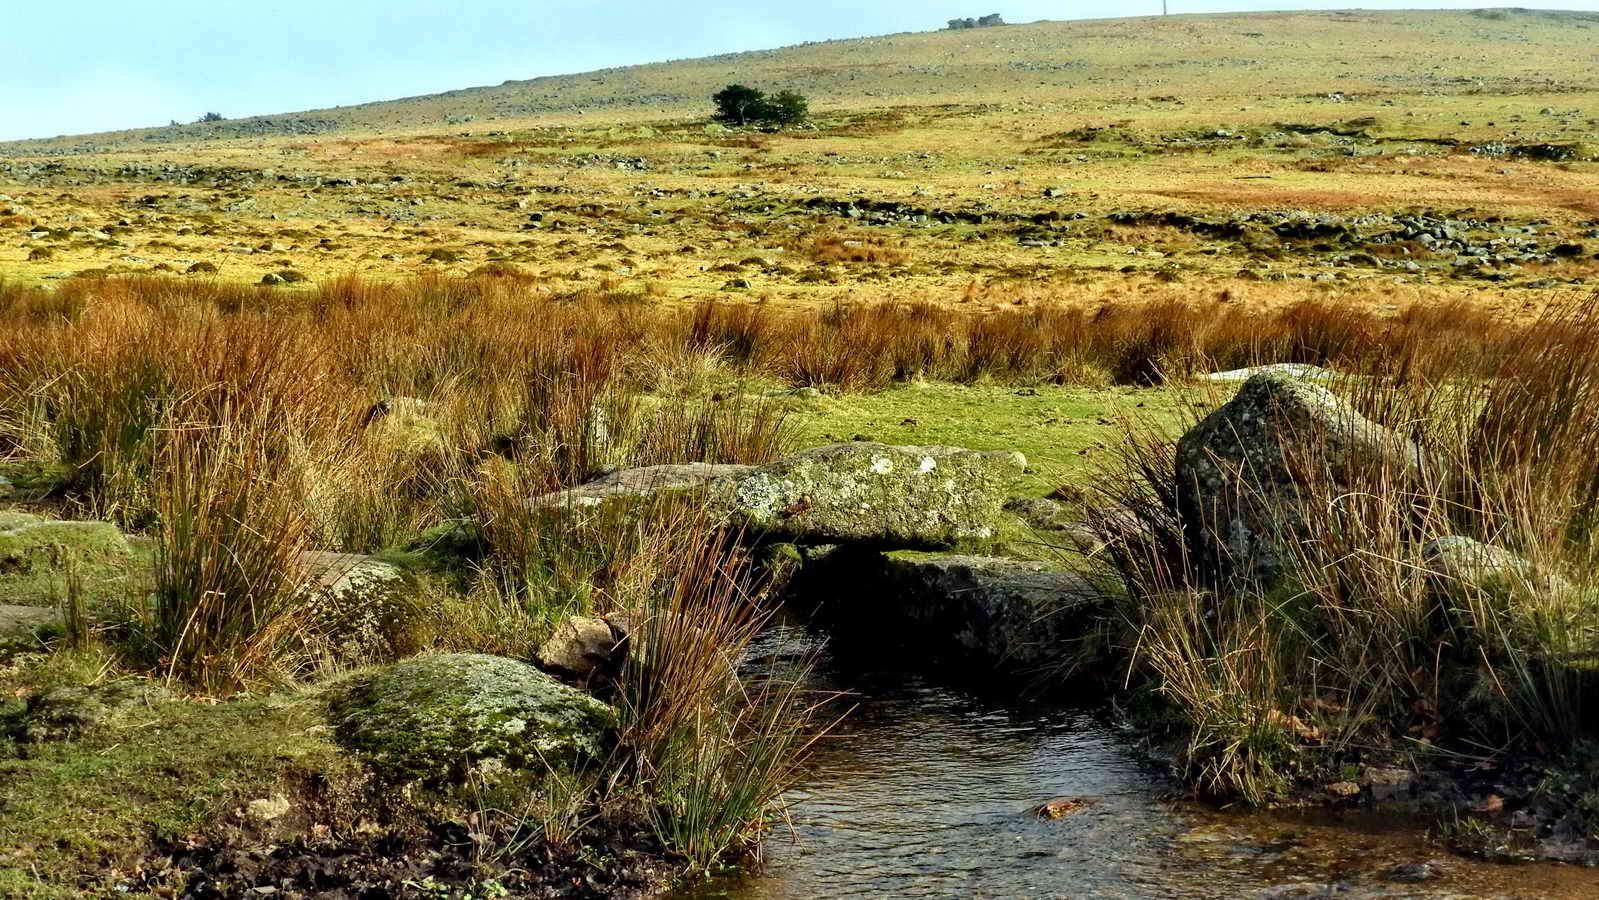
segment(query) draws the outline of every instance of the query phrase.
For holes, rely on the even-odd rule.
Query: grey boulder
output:
[[[1219,573],[1271,579],[1280,573],[1291,555],[1291,544],[1308,537],[1307,505],[1317,493],[1339,492],[1362,484],[1380,484],[1386,489],[1403,489],[1420,481],[1433,465],[1413,442],[1362,416],[1324,387],[1283,373],[1251,376],[1234,398],[1187,432],[1178,443],[1175,472],[1178,507],[1189,542],[1203,562]],[[1363,481],[1382,471],[1382,481]]]

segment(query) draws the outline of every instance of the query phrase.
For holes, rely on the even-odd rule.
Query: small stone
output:
[[[1033,808],[1030,812],[1038,818],[1046,820],[1059,820],[1077,815],[1096,805],[1097,801],[1091,798],[1063,798],[1047,802]]]
[[[1392,867],[1384,872],[1382,877],[1387,881],[1394,883],[1411,884],[1435,880],[1443,875],[1445,870],[1442,864],[1436,861],[1400,864]]]
[[[626,630],[614,626],[612,622],[601,618],[573,616],[556,628],[552,635],[540,648],[537,655],[539,663],[547,670],[575,682],[581,687],[591,687],[600,681],[612,679],[619,675],[628,650]]]
[[[1329,793],[1341,797],[1352,797],[1357,796],[1361,793],[1362,789],[1359,784],[1347,781],[1331,783],[1326,788]]]
[[[257,823],[269,823],[281,818],[291,812],[292,806],[289,800],[281,795],[273,795],[273,797],[253,799],[246,804],[246,813],[248,818]]]

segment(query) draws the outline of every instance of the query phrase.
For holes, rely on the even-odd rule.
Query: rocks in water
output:
[[[502,657],[465,653],[417,657],[350,681],[329,702],[329,713],[338,742],[367,760],[381,777],[391,781],[419,781],[436,784],[459,780],[467,771],[534,770],[601,756],[608,750],[619,719],[616,709],[528,664]]]
[[[802,543],[849,543],[899,547],[944,547],[962,539],[991,537],[1008,486],[1027,466],[1020,453],[977,451],[944,447],[895,447],[866,441],[813,448],[762,466],[687,464],[619,470],[578,487],[533,498],[531,504],[544,509],[594,506],[617,499],[642,500],[702,487],[713,513],[734,527],[774,539]]]
[[[1061,798],[1044,803],[1032,808],[1029,812],[1041,820],[1059,820],[1077,815],[1096,806],[1098,801],[1092,798]]]
[[[552,635],[540,648],[537,655],[538,661],[545,669],[574,682],[580,687],[589,688],[615,679],[620,673],[628,651],[628,631],[621,623],[602,618],[574,616],[558,626]]]
[[[691,463],[679,465],[661,465],[613,471],[580,486],[535,497],[529,502],[536,508],[560,508],[597,506],[612,500],[644,499],[667,492],[700,487],[719,479],[746,474],[754,469],[750,466]]]
[[[874,592],[873,601],[881,607],[864,612],[880,617],[888,627],[911,631],[914,643],[927,644],[1004,669],[1034,669],[1068,660],[1074,646],[1090,629],[1089,618],[1104,611],[1113,595],[1086,576],[1041,562],[949,554],[932,554],[903,551],[883,554],[883,590]],[[853,618],[857,609],[837,609],[835,617]]]
[[[721,482],[714,489],[715,502],[722,505],[731,524],[762,534],[799,543],[851,543],[903,547],[946,546],[963,539],[990,537],[1010,484],[1026,467],[1025,457],[1015,452],[987,452],[945,447],[899,447],[863,442],[813,448]]]
[[[1362,474],[1384,469],[1387,485],[1399,486],[1418,478],[1427,467],[1421,451],[1412,442],[1363,417],[1322,386],[1278,372],[1251,376],[1235,397],[1185,434],[1177,446],[1176,471],[1179,510],[1191,545],[1205,564],[1220,573],[1272,578],[1285,565],[1285,545],[1305,535],[1307,491],[1313,486],[1349,489]]]
[[[1435,880],[1443,876],[1447,870],[1446,866],[1438,860],[1395,865],[1384,871],[1382,876],[1387,882],[1402,884],[1415,884]]]
[[[59,686],[29,697],[25,708],[11,719],[6,728],[8,735],[19,744],[34,744],[79,738],[91,731],[107,725],[126,713],[171,699],[168,691],[154,683],[137,679],[123,679],[90,686]]]

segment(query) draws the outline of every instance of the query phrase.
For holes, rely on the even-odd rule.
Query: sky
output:
[[[383,100],[541,76],[831,39],[938,29],[950,18],[998,12],[1009,22],[1159,14],[1161,0],[815,0],[776,3],[745,0],[280,0],[0,0],[0,140],[82,133],[192,121],[207,112],[242,117]],[[1291,0],[1170,0],[1172,13],[1327,8],[1451,8],[1505,6],[1599,10],[1599,0],[1541,3],[1534,0],[1348,0],[1342,3],[1298,3]]]

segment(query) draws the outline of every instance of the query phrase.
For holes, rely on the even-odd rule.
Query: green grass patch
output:
[[[866,395],[827,396],[796,406],[790,417],[803,447],[864,439],[895,445],[942,445],[984,450],[1017,450],[1028,456],[1028,472],[1017,480],[1014,491],[1017,496],[1044,496],[1063,484],[1084,483],[1094,458],[1124,440],[1123,416],[1131,416],[1178,424],[1184,393],[1170,389],[1107,388],[1095,389],[1045,385],[1033,387],[916,383]]]
[[[39,745],[23,759],[0,744],[0,783],[7,785],[0,803],[0,894],[7,896],[79,896],[80,885],[136,861],[153,840],[182,838],[238,804],[274,794],[291,774],[342,773],[352,766],[327,739],[317,704],[306,694],[236,700],[216,705],[179,701],[154,704],[83,740]]]

